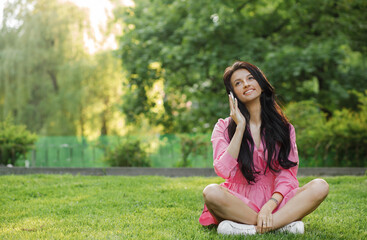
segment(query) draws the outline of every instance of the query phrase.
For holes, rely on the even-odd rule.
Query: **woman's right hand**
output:
[[[234,120],[237,125],[237,127],[243,127],[243,129],[245,128],[246,124],[246,120],[242,113],[241,112],[238,107],[238,102],[237,98],[234,98],[234,102],[233,100],[231,96],[232,95],[229,95],[230,111],[230,117]]]

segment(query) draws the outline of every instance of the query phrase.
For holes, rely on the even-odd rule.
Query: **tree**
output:
[[[153,124],[162,124],[167,132],[174,132],[210,131],[217,118],[228,116],[228,106],[223,84],[221,79],[224,69],[236,59],[244,60],[255,63],[263,70],[280,94],[283,102],[313,98],[317,100],[330,115],[335,108],[353,104],[353,100],[346,90],[358,87],[367,89],[364,44],[358,44],[357,38],[363,38],[364,24],[356,25],[352,28],[347,27],[358,21],[365,21],[366,4],[362,1],[344,1],[328,0],[321,3],[314,1],[226,1],[201,1],[137,0],[134,7],[116,7],[115,16],[125,24],[120,39],[122,65],[128,73],[129,82],[126,86],[130,91],[125,96],[123,109],[130,122],[135,122],[143,116],[150,119]],[[161,97],[164,110],[157,112],[149,111],[160,102],[152,100],[148,95],[158,81],[164,82]]]
[[[43,0],[22,1],[7,2],[4,12],[4,19],[1,34],[6,43],[3,47],[1,57],[2,64],[1,73],[1,84],[4,88],[4,112],[6,116],[10,112],[18,123],[26,121],[29,128],[35,131],[42,131],[53,134],[56,126],[62,124],[63,133],[74,132],[75,128],[70,112],[73,105],[72,100],[76,100],[77,94],[63,91],[73,85],[80,85],[80,68],[74,67],[82,64],[82,60],[85,56],[83,40],[83,32],[87,28],[86,13],[79,9],[74,5],[68,2],[62,3],[56,0],[47,1]],[[12,26],[11,22],[17,22],[16,26]]]
[[[85,38],[92,38],[87,9],[80,8],[68,1],[54,0],[7,1],[4,12],[4,19],[0,31],[0,66],[0,108],[2,112],[0,119],[12,114],[16,122],[26,124],[29,129],[43,135],[82,135],[97,136],[118,131],[116,121],[121,115],[117,106],[121,100],[121,67],[118,59],[114,57],[112,51],[106,51],[93,55],[89,54],[85,45]]]

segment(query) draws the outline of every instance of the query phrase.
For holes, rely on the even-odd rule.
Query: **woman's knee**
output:
[[[316,200],[322,201],[323,200],[326,198],[329,192],[329,186],[327,182],[323,179],[315,179],[311,181],[310,184],[311,191]]]
[[[206,186],[203,191],[203,195],[205,203],[214,203],[219,201],[222,194],[222,192],[221,187],[217,184],[211,184],[207,186]]]

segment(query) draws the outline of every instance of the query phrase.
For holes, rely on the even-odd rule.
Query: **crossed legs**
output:
[[[288,201],[283,207],[273,214],[273,225],[274,229],[280,228],[294,221],[301,219],[312,212],[321,204],[328,194],[329,190],[329,187],[326,181],[322,179],[314,179],[300,188],[293,198]],[[257,224],[257,212],[248,206],[242,201],[230,193],[227,189],[216,184],[210,184],[204,189],[203,194],[204,200],[207,207],[211,214],[220,222],[224,220],[229,220],[241,223],[255,225]]]

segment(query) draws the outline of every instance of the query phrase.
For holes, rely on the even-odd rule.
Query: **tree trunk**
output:
[[[84,106],[80,105],[80,110],[79,115],[80,113],[79,117],[80,125],[81,132],[81,136],[84,137],[84,131],[85,133],[84,128],[85,122],[83,114],[83,107]]]
[[[104,100],[105,107],[104,111],[103,111],[101,116],[102,120],[101,135],[107,135],[108,133],[107,119],[108,111],[108,107],[109,99],[107,96]]]
[[[57,81],[56,74],[54,72],[50,71],[48,71],[48,73],[51,79],[52,83],[55,93],[58,93],[59,89],[59,87]]]

